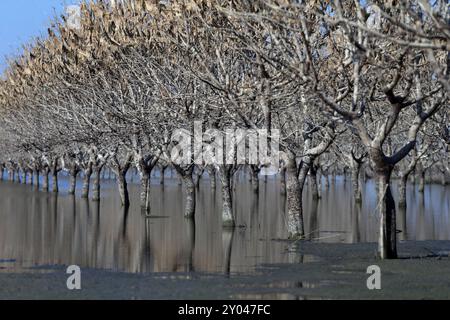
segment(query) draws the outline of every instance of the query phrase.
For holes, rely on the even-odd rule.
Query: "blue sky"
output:
[[[64,7],[70,4],[79,3],[79,0],[0,0],[0,74],[4,71],[6,65],[5,61],[5,57],[9,57],[17,55],[20,51],[22,45],[28,42],[36,36],[45,35],[46,31],[50,24],[51,19],[56,15],[64,12]]]

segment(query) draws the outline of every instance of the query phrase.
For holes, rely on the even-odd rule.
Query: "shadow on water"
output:
[[[0,182],[0,261],[7,266],[7,272],[19,272],[25,268],[36,266],[77,264],[82,267],[116,270],[134,273],[194,272],[219,273],[227,276],[237,273],[255,273],[261,265],[287,263],[304,263],[315,261],[314,257],[300,254],[295,250],[289,250],[290,243],[278,240],[287,238],[285,196],[279,194],[279,181],[269,178],[266,183],[261,179],[259,195],[254,193],[251,183],[246,179],[239,179],[234,192],[234,211],[237,226],[235,230],[222,228],[220,211],[221,207],[220,188],[212,192],[208,179],[202,179],[199,193],[195,219],[185,219],[182,214],[184,204],[183,191],[176,178],[167,178],[164,186],[153,182],[151,193],[151,217],[144,216],[139,207],[139,185],[130,183],[131,208],[125,210],[121,207],[113,180],[104,180],[102,184],[102,201],[95,202],[65,193],[67,182],[64,176],[60,178],[62,193],[58,194],[38,192],[30,186]],[[322,191],[322,199],[313,201],[309,192],[304,194],[306,232],[310,241],[342,243],[376,242],[378,219],[375,213],[376,203],[374,183],[370,180],[363,188],[364,202],[360,204],[353,202],[351,187],[338,177],[338,181]],[[449,206],[450,188],[436,185],[427,185],[425,192],[420,194],[409,185],[407,210],[398,209],[399,240],[450,240]]]

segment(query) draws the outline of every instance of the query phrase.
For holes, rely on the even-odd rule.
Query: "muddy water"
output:
[[[114,182],[106,179],[102,184],[102,199],[100,203],[81,199],[78,192],[76,197],[67,195],[67,178],[60,177],[61,194],[57,195],[35,191],[33,187],[7,182],[0,182],[0,272],[17,272],[33,266],[66,265],[76,264],[82,267],[123,271],[132,273],[197,272],[228,274],[243,273],[256,273],[259,265],[287,263],[305,263],[317,260],[315,256],[303,255],[288,249],[288,243],[280,240],[287,237],[284,197],[279,194],[279,182],[270,178],[266,184],[261,180],[259,197],[255,196],[248,180],[243,178],[236,184],[234,213],[239,227],[234,230],[222,229],[220,214],[221,203],[219,190],[211,192],[207,178],[202,181],[199,193],[195,221],[183,218],[183,197],[182,188],[175,179],[167,178],[164,188],[156,179],[152,184],[152,218],[145,218],[138,207],[139,187],[136,183],[130,182],[132,207],[126,212],[121,208]],[[375,186],[370,180],[364,187],[364,200],[362,206],[354,205],[351,195],[351,184],[338,177],[337,181],[324,191],[320,201],[312,202],[309,191],[304,194],[306,231],[308,238],[315,241],[341,243],[374,242],[377,238],[377,226]],[[413,186],[409,186],[407,212],[398,212],[399,239],[404,240],[450,240],[450,188],[437,185],[427,185],[424,194],[418,193]],[[129,179],[138,182],[136,177]]]

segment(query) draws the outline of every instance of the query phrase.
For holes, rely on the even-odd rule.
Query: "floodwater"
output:
[[[221,202],[219,189],[214,193],[210,190],[208,178],[202,179],[198,197],[195,221],[183,218],[183,198],[182,188],[176,179],[166,178],[166,184],[161,186],[157,177],[152,183],[152,218],[142,216],[139,206],[139,189],[136,176],[129,185],[132,204],[127,213],[121,208],[114,181],[108,180],[102,181],[102,202],[95,202],[79,198],[79,191],[75,197],[67,195],[67,178],[62,176],[60,180],[60,195],[35,191],[32,186],[0,181],[0,272],[20,272],[31,267],[75,264],[85,268],[102,269],[132,273],[161,273],[194,272],[228,274],[256,274],[259,266],[283,263],[307,263],[321,259],[311,255],[302,255],[288,248],[289,243],[282,240],[287,238],[285,207],[285,198],[279,194],[279,181],[269,178],[267,182],[260,181],[260,197],[254,195],[249,180],[241,177],[237,183],[234,195],[234,212],[238,226],[235,230],[223,229],[221,225]],[[317,202],[312,201],[310,192],[305,192],[305,222],[308,239],[320,242],[345,243],[373,242],[377,240],[378,219],[376,213],[376,197],[374,181],[368,181],[363,188],[363,206],[356,206],[352,200],[351,182],[338,177],[336,182],[331,184],[328,190],[323,190],[322,198]],[[406,212],[398,212],[397,220],[400,240],[450,240],[450,188],[432,184],[426,186],[424,193],[419,193],[413,185],[408,187],[408,207]]]

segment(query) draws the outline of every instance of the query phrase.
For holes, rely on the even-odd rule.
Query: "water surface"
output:
[[[207,177],[200,185],[195,221],[183,218],[183,197],[182,188],[176,179],[167,178],[164,187],[155,180],[152,184],[152,218],[147,218],[141,214],[139,206],[139,186],[131,181],[130,190],[132,205],[128,211],[123,211],[112,179],[103,181],[101,203],[79,198],[79,189],[76,196],[67,195],[67,179],[61,176],[60,183],[62,190],[59,195],[37,191],[30,186],[7,182],[0,182],[0,272],[20,272],[28,267],[75,264],[83,267],[121,271],[132,273],[160,273],[195,272],[229,274],[258,272],[259,267],[272,264],[287,263],[306,263],[318,260],[316,256],[304,255],[289,249],[289,243],[282,240],[287,238],[285,207],[285,199],[279,192],[279,181],[272,179],[260,183],[260,194],[256,197],[248,180],[241,177],[234,193],[234,212],[238,227],[234,230],[222,229],[220,213],[221,207],[220,191],[211,192]],[[304,193],[306,234],[309,240],[321,242],[346,243],[373,242],[377,241],[378,219],[376,213],[375,184],[369,180],[364,187],[364,200],[362,206],[355,205],[352,199],[351,183],[339,177],[327,190],[323,190],[321,201],[312,201],[309,191]],[[408,208],[406,212],[399,211],[397,217],[400,240],[450,240],[450,188],[437,185],[427,185],[424,193],[419,193],[413,185],[408,187]]]

